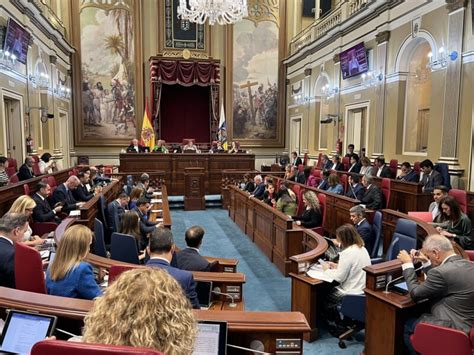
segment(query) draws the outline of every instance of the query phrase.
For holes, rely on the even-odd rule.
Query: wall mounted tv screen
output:
[[[364,43],[360,43],[355,46],[340,53],[340,59],[342,74],[344,79],[355,76],[368,71],[368,64],[366,48],[365,49]]]
[[[3,50],[7,51],[16,57],[16,60],[26,65],[27,59],[27,54],[29,46],[30,40],[31,35],[22,27],[16,22],[10,18],[8,22],[4,43]]]

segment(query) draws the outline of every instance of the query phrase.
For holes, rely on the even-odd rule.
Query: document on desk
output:
[[[161,213],[164,211],[161,209],[153,209],[152,208],[151,213]]]
[[[153,204],[162,203],[163,200],[161,199],[151,199],[150,203]]]
[[[154,196],[161,196],[162,194],[162,192],[160,191],[156,192],[156,191],[151,194]]]
[[[315,265],[307,271],[307,275],[313,278],[321,280],[330,283],[334,281],[334,279],[324,271],[321,265]]]
[[[81,215],[81,211],[79,210],[72,210],[71,212],[70,210],[69,216],[72,217],[79,216]]]

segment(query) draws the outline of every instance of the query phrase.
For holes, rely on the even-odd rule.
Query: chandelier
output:
[[[178,17],[183,20],[187,20],[194,23],[203,24],[209,19],[209,24],[213,26],[216,22],[221,25],[231,24],[241,20],[248,15],[247,0],[179,0],[179,4],[177,9]]]

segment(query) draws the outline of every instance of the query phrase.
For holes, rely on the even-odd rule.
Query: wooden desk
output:
[[[303,334],[310,329],[303,314],[296,312],[252,312],[224,310],[220,311],[194,310],[195,317],[199,320],[228,321],[228,343],[245,347],[250,347],[250,342],[256,340],[263,342],[265,352],[271,352],[289,350],[278,346],[282,341],[295,342],[301,344],[300,349],[295,350],[294,354],[303,354],[302,343]],[[0,309],[6,309],[11,308],[19,310],[25,310],[55,315],[59,318],[60,325],[69,320],[76,321],[66,329],[75,334],[80,334],[84,317],[93,305],[93,301],[67,298],[35,293],[0,287]],[[240,350],[228,349],[228,354],[243,354]]]
[[[120,154],[120,173],[136,173],[162,171],[166,173],[165,178],[168,188],[169,195],[184,195],[184,169],[187,167],[204,167],[205,194],[220,194],[221,190],[222,171],[226,169],[235,169],[251,171],[255,169],[255,155],[251,154],[209,154],[205,153],[201,154],[171,154],[141,153],[137,154],[131,153]]]
[[[416,183],[400,181],[392,178],[391,182],[390,193],[391,191],[390,197],[389,208],[392,209],[407,213],[411,211],[427,211],[431,202],[433,202],[433,197],[431,193],[426,193],[422,191],[423,185]]]
[[[230,211],[231,216],[236,223],[262,251],[278,268],[286,277],[289,274],[291,265],[290,257],[303,252],[303,229],[299,228],[293,230],[293,220],[289,217],[276,209],[257,199],[253,198],[249,198],[249,194],[234,186],[230,186],[229,189],[231,198]]]
[[[322,256],[328,247],[327,241],[320,235],[308,229],[303,229],[303,243],[305,253],[293,256],[290,258],[292,262],[292,272],[289,274],[292,282],[291,293],[291,310],[303,313],[308,321],[311,331],[305,335],[305,340],[311,342],[317,339],[319,335],[318,322],[318,310],[322,300],[321,294],[327,284],[320,280],[314,279],[306,275],[308,268]]]
[[[405,322],[410,318],[417,317],[426,310],[427,304],[415,304],[409,295],[400,295],[392,292],[388,293],[384,293],[385,286],[389,276],[394,278],[401,275],[401,263],[397,260],[369,266],[363,269],[366,271],[366,289],[364,290],[366,297],[365,349],[365,354],[370,355],[382,354],[387,355],[404,354],[404,348],[403,331]]]
[[[30,190],[31,195],[37,192],[37,184],[41,181],[49,176],[53,176],[55,179],[58,185],[66,181],[69,176],[69,172],[75,168],[69,168],[50,174],[43,175],[30,179],[6,186],[0,187],[0,216],[3,216],[10,208],[12,204],[19,196],[24,195],[24,190],[23,185],[27,184]]]
[[[161,185],[160,191],[161,195],[154,196],[153,198],[160,199],[162,200],[161,203],[157,203],[152,205],[152,210],[161,210],[161,212],[150,212],[150,220],[155,221],[160,217],[165,228],[171,229],[172,223],[171,215],[170,213],[168,197],[167,188],[165,185]]]

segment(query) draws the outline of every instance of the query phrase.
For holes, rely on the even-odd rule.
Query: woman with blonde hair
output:
[[[295,220],[297,225],[301,225],[306,228],[313,228],[321,226],[322,220],[322,215],[320,206],[318,198],[314,192],[310,190],[308,190],[303,193],[303,202],[306,207],[305,210],[301,216],[292,216],[293,220]]]
[[[361,175],[372,175],[372,168],[370,159],[367,157],[363,157],[360,159],[361,167],[359,173]]]
[[[165,271],[154,268],[142,268],[130,270],[124,273],[108,287],[103,296],[96,300],[91,310],[84,319],[83,342],[94,343],[112,345],[139,346],[154,349],[169,355],[175,355],[192,354],[197,330],[196,322],[189,302],[178,282]]]
[[[94,278],[93,268],[90,264],[84,261],[89,252],[90,246],[92,242],[92,233],[90,229],[83,225],[74,225],[67,229],[59,243],[54,260],[48,269],[46,275],[46,286],[48,294],[66,297],[86,299],[92,299],[103,294]]]
[[[22,195],[15,200],[11,206],[8,213],[21,213],[25,214],[30,218],[33,213],[33,209],[36,207],[36,203],[30,196],[26,195]],[[45,241],[45,240],[36,235],[32,235],[32,229],[28,224],[28,230],[24,233],[24,237],[22,241],[25,245],[31,246],[42,245]]]

